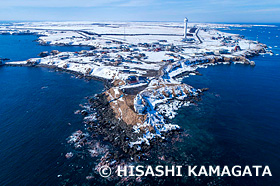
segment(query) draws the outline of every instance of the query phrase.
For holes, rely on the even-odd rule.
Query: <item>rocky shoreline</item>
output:
[[[168,88],[161,91],[160,99],[169,98],[160,104],[156,104],[149,107],[154,107],[155,115],[161,115],[165,123],[160,125],[169,125],[175,116],[174,113],[171,118],[168,112],[176,112],[176,109],[196,103],[207,89],[195,89],[191,86],[180,83],[178,80],[189,75],[201,75],[196,68],[205,67],[210,65],[229,64],[241,63],[242,64],[254,66],[249,59],[262,53],[266,53],[265,48],[258,50],[253,50],[242,56],[227,57],[221,56],[198,58],[188,61],[188,65],[192,69],[186,69],[179,63],[171,63],[165,65],[154,79],[150,81],[148,85],[132,88],[120,88],[121,80],[111,80],[86,74],[53,65],[39,64],[6,64],[6,66],[24,66],[49,68],[58,71],[70,73],[79,78],[84,78],[88,80],[94,80],[103,81],[105,88],[104,92],[88,98],[88,102],[82,106],[83,110],[75,112],[84,116],[84,120],[87,132],[77,131],[70,136],[68,142],[74,146],[78,152],[81,147],[85,147],[87,154],[91,157],[97,158],[94,170],[85,178],[89,181],[96,181],[96,175],[102,166],[108,166],[115,172],[118,166],[127,166],[150,161],[151,163],[158,162],[162,164],[173,164],[182,159],[182,164],[187,165],[193,159],[188,155],[182,154],[179,160],[169,154],[169,149],[177,142],[185,141],[188,137],[187,131],[179,127],[171,128],[170,130],[160,131],[160,135],[157,135],[158,129],[156,125],[146,125],[138,127],[138,123],[128,123],[129,120],[125,117],[120,117],[119,108],[123,111],[131,110],[126,115],[136,111],[132,104],[138,94],[144,97],[142,94],[148,91],[156,92],[163,87]],[[115,183],[119,185],[130,183],[146,183],[145,178],[137,177],[127,177],[121,178],[113,175],[104,180],[107,183]],[[167,83],[164,77],[169,77],[170,72],[181,72],[170,78],[172,81]],[[137,115],[143,117],[142,124],[146,123],[148,111]],[[65,154],[66,159],[70,159],[76,156],[74,151]],[[130,102],[124,107],[118,107],[120,103],[122,98],[126,102]],[[148,136],[148,133],[153,134],[153,138],[147,138],[147,141],[143,141],[143,136]],[[183,180],[198,182],[195,178],[184,177]],[[169,178],[160,178],[161,183],[167,183]],[[171,105],[172,111],[167,108],[158,108],[162,106],[166,106]],[[108,142],[112,147],[105,146],[102,142]],[[176,88],[186,86],[178,92]],[[143,98],[142,103],[148,101]],[[135,132],[136,125],[139,132]],[[155,81],[156,86],[151,84]],[[176,150],[171,150],[171,152],[176,152]],[[117,101],[116,105],[112,104]],[[94,140],[91,138],[99,138]],[[140,138],[141,143],[138,143]]]
[[[96,133],[102,136],[105,141],[108,141],[118,148],[124,153],[132,157],[136,160],[143,158],[143,153],[148,152],[153,146],[153,144],[164,142],[165,137],[169,137],[179,133],[183,130],[178,128],[161,133],[161,137],[156,136],[150,140],[149,139],[150,144],[142,143],[137,146],[131,146],[130,142],[136,141],[144,135],[146,131],[141,129],[139,133],[135,133],[133,125],[129,124],[117,116],[116,109],[113,109],[106,92],[117,86],[112,81],[107,79],[86,74],[58,67],[54,65],[36,64],[26,63],[28,64],[6,64],[6,66],[21,66],[44,67],[52,69],[56,71],[61,71],[73,74],[74,75],[79,78],[84,78],[88,80],[98,80],[104,82],[105,90],[104,92],[99,94],[94,97],[88,99],[88,102],[90,109],[82,113],[85,116],[89,114],[93,111],[94,113],[95,120],[90,120],[86,121],[88,131]],[[191,66],[205,65],[204,66],[209,65],[239,63],[250,65],[255,65],[247,59],[266,52],[265,47],[259,50],[252,50],[251,52],[247,52],[245,56],[226,57],[220,56],[212,58],[197,59],[197,60],[189,62]],[[186,103],[191,103],[195,101],[198,101],[203,91],[208,89],[196,90],[198,94],[194,96],[190,91],[185,99],[181,100],[175,96],[169,101],[171,102],[174,100]],[[196,75],[201,75],[195,70],[191,71],[185,71],[172,78],[182,78],[192,73]],[[166,122],[170,122],[169,118],[163,115],[163,117]],[[135,91],[130,91],[138,94],[140,90]],[[149,129],[150,132],[155,132],[154,129]],[[165,74],[165,72],[161,72],[160,74]],[[123,91],[129,94],[129,91]]]
[[[78,78],[89,80],[97,80],[104,83],[104,90],[100,93],[93,96],[86,97],[87,103],[81,104],[81,109],[76,111],[75,114],[81,114],[84,122],[81,129],[74,132],[66,139],[69,144],[67,151],[61,155],[70,161],[74,161],[78,158],[86,160],[89,165],[87,175],[83,178],[91,184],[113,184],[117,185],[138,184],[149,185],[149,178],[141,177],[117,177],[115,173],[105,179],[100,177],[98,173],[102,166],[109,166],[115,172],[118,166],[140,165],[181,165],[185,166],[197,163],[196,159],[202,160],[206,155],[199,156],[195,148],[200,148],[198,144],[190,145],[194,134],[189,127],[180,125],[175,118],[177,113],[181,113],[180,108],[186,109],[190,106],[196,105],[201,99],[207,88],[201,89],[182,83],[182,79],[192,75],[201,75],[197,69],[222,64],[226,65],[241,64],[254,67],[256,65],[251,58],[265,53],[272,54],[265,44],[248,40],[243,37],[233,34],[221,32],[210,26],[198,25],[199,30],[191,43],[183,41],[180,35],[172,37],[167,36],[161,37],[157,34],[144,37],[127,37],[125,42],[121,34],[106,38],[106,34],[94,37],[71,28],[71,23],[68,31],[55,31],[41,30],[35,34],[40,37],[35,41],[40,45],[54,46],[86,46],[90,49],[74,52],[42,51],[37,58],[32,58],[26,61],[8,62],[2,65],[11,66],[22,66],[53,69],[50,71],[56,71],[69,73]],[[203,183],[201,185],[218,185],[222,180],[201,182],[200,178],[182,177],[178,183]],[[167,185],[169,178],[155,178],[158,185]],[[110,22],[108,31],[104,25],[102,32],[117,32],[119,27],[112,27]],[[147,29],[139,26],[132,28],[131,32],[147,32]],[[150,32],[162,29],[151,25],[146,25]],[[181,33],[181,28],[170,27],[174,33]],[[70,179],[61,178],[63,185],[69,184]],[[211,155],[213,149],[210,149],[207,155],[213,157],[217,154]],[[84,168],[78,169],[76,164],[74,169],[80,171]],[[207,147],[207,139],[202,142]],[[189,117],[182,114],[177,118],[184,117]],[[166,27],[163,27],[162,32],[166,32]],[[97,26],[97,32],[101,32]],[[185,146],[182,154],[182,146]],[[205,164],[209,163],[205,160]]]
[[[110,81],[107,79],[100,77],[87,75],[80,72],[70,70],[62,68],[60,68],[54,65],[38,64],[2,64],[3,66],[18,67],[34,67],[41,68],[39,67],[51,69],[58,72],[65,72],[73,75],[78,78],[82,79],[91,80],[95,80],[103,82],[104,84],[105,89],[108,89],[113,86],[112,85],[111,81]]]
[[[182,141],[187,135],[186,131],[173,122],[179,108],[192,105],[199,101],[205,89],[197,89],[181,82],[182,78],[192,75],[201,75],[196,69],[214,65],[225,64],[229,65],[237,63],[254,66],[254,62],[249,60],[255,56],[266,53],[266,45],[256,42],[248,41],[238,36],[204,29],[200,33],[204,43],[183,43],[176,40],[159,40],[159,42],[137,43],[132,42],[125,44],[114,39],[109,41],[102,38],[96,38],[100,43],[90,50],[83,50],[79,52],[61,52],[57,51],[47,52],[42,52],[41,58],[32,58],[26,61],[5,63],[6,66],[20,66],[41,67],[69,73],[79,78],[102,81],[105,87],[103,92],[88,98],[88,102],[81,106],[83,110],[79,110],[74,113],[83,115],[86,133],[80,130],[73,133],[69,138],[68,142],[74,145],[75,149],[79,149],[84,146],[88,155],[99,158],[95,167],[95,172],[105,165],[109,166],[114,171],[118,165],[129,164],[151,160],[160,160],[166,163],[172,163],[173,158],[167,159],[168,149],[177,141]],[[53,38],[49,34],[42,38],[52,41],[45,45],[63,45]],[[69,159],[75,156],[73,152],[69,152],[64,156]],[[70,45],[67,37],[64,45]],[[70,40],[80,40],[75,36]],[[254,45],[249,49],[246,44]],[[90,176],[86,179],[91,179],[95,176]],[[104,143],[111,144],[107,147]],[[111,177],[109,179],[120,179]],[[41,40],[36,40],[41,44]],[[71,41],[71,46],[75,45]],[[185,48],[180,46],[185,44]],[[70,33],[75,35],[77,32]]]
[[[148,152],[156,144],[164,142],[166,138],[182,133],[181,127],[175,130],[168,131],[162,134],[162,137],[156,137],[150,141],[150,145],[144,144],[146,143],[141,144],[141,150],[137,149],[137,147],[133,147],[129,146],[129,142],[135,141],[144,134],[144,131],[138,133],[134,133],[133,125],[129,125],[125,122],[123,120],[117,119],[116,114],[110,105],[110,103],[108,100],[108,96],[104,92],[89,98],[88,99],[88,103],[89,107],[86,109],[78,112],[85,117],[93,113],[97,120],[86,120],[87,128],[88,131],[94,134],[95,133],[103,137],[103,140],[109,142],[116,147],[120,149],[123,154],[134,158],[134,160],[140,160],[144,158],[143,154]],[[78,78],[83,78],[89,80],[95,80],[102,81],[105,87],[105,91],[110,89],[114,87],[113,83],[108,80],[103,78],[86,75],[81,73],[53,66],[41,64],[34,65],[30,64],[6,64],[5,66],[37,67],[40,68],[40,67],[52,69],[56,71],[65,72],[75,75]],[[195,96],[190,93],[187,99],[182,100],[175,98],[173,99],[185,103],[187,102],[192,103],[199,100],[204,91],[208,90],[206,87],[205,89],[198,90],[199,94]],[[165,120],[169,121],[168,117],[164,117]]]
[[[93,121],[86,121],[87,126],[88,124],[87,130],[91,132],[95,132],[104,137],[103,139],[112,143],[115,147],[119,147],[124,153],[132,157],[136,160],[141,160],[143,153],[147,152],[152,148],[154,144],[161,143],[165,141],[164,139],[159,137],[155,138],[150,141],[150,145],[144,144],[146,143],[141,144],[141,150],[138,150],[135,146],[131,147],[128,142],[135,141],[144,134],[144,130],[139,133],[134,133],[133,126],[126,123],[122,120],[117,119],[116,114],[110,105],[105,94],[101,93],[92,98],[87,99],[90,106],[90,110],[94,110],[93,111],[97,119]],[[171,137],[183,131],[179,127],[178,129],[167,132],[162,135],[165,137]],[[191,96],[186,100],[184,102],[190,101],[191,102],[199,101],[199,96],[202,95],[202,92],[208,90],[203,88],[198,96]]]

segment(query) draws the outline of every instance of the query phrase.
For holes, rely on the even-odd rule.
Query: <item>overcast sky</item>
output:
[[[66,20],[83,21],[181,21],[185,16],[188,17],[190,22],[232,22],[255,23],[280,23],[280,0],[172,0],[174,1],[168,0],[0,0],[0,20],[31,21],[38,21],[42,20],[51,21],[62,21]]]

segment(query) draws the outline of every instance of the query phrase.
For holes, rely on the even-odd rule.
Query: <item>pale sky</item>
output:
[[[0,0],[0,20],[29,21],[115,21],[182,21],[183,17],[188,17],[190,22],[218,22],[263,23],[280,23],[280,0],[225,0],[221,1],[215,0],[133,0],[49,0]]]

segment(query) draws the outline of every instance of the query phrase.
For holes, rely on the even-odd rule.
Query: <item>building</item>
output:
[[[188,38],[187,37],[187,26],[188,20],[185,16],[184,23],[184,39]]]
[[[194,36],[192,34],[188,34],[187,31],[187,26],[188,20],[185,16],[184,23],[184,36],[182,40],[180,41],[185,42],[190,40],[186,37],[189,36]]]

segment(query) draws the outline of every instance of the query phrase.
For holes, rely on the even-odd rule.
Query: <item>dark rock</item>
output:
[[[86,116],[88,115],[88,112],[86,110],[82,110],[81,113],[81,115]]]

